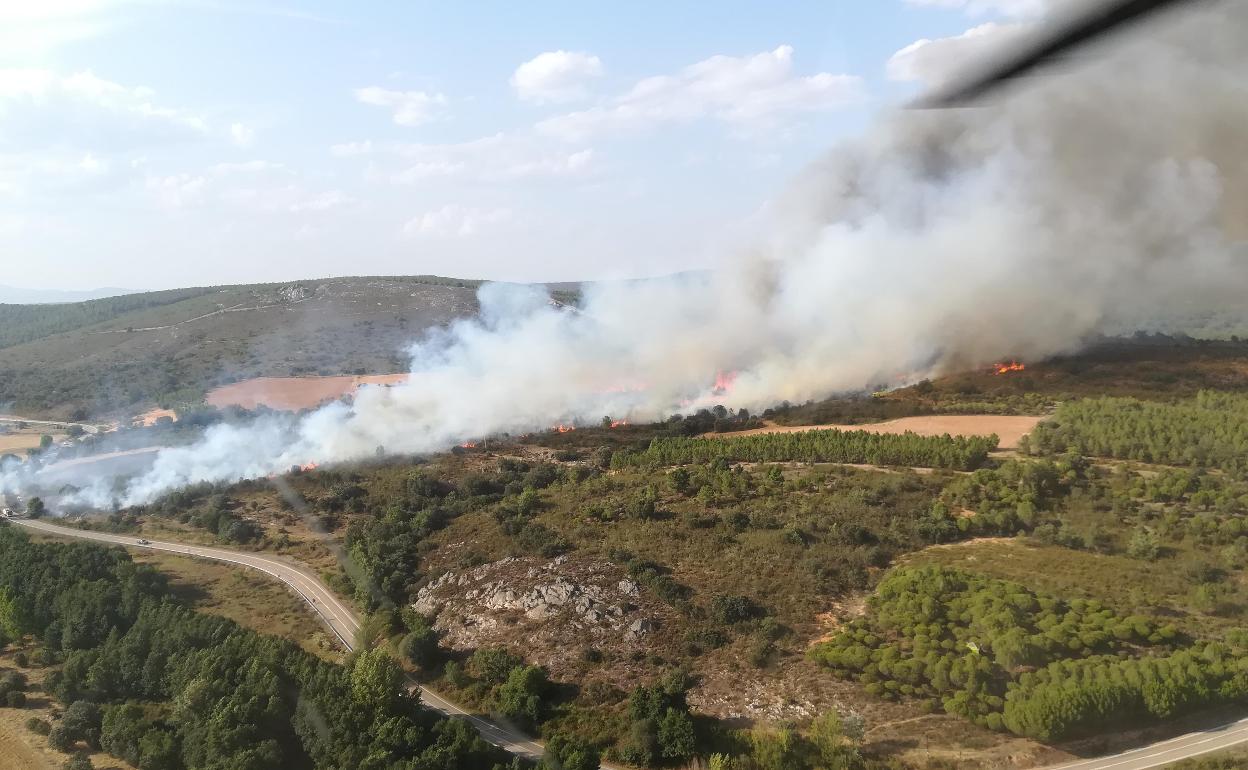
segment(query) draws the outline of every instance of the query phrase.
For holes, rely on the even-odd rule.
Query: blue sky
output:
[[[0,284],[79,289],[108,285],[139,289],[353,274],[436,274],[516,280],[558,280],[656,274],[706,267],[747,244],[760,212],[798,170],[844,136],[867,130],[873,117],[1036,15],[1042,0],[825,0],[818,2],[451,3],[447,2],[260,3],[208,0],[157,3],[131,0],[0,0]]]

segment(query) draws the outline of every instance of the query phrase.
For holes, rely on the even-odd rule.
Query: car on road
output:
[[[137,542],[138,545],[142,545],[146,546],[151,544],[151,541],[148,540],[143,538],[139,538]]]

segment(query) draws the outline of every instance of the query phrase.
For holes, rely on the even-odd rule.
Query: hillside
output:
[[[991,451],[994,441],[848,431],[746,431],[758,418],[709,412],[655,425],[596,426],[488,441],[435,457],[390,459],[292,474],[283,481],[195,487],[95,523],[117,532],[272,551],[311,565],[367,612],[398,656],[436,690],[484,713],[511,713],[533,732],[584,743],[629,766],[668,767],[717,751],[751,759],[791,740],[794,768],[820,767],[817,750],[826,730],[854,768],[1025,767],[1147,743],[1233,714],[1248,674],[1245,636],[1248,490],[1243,463],[1248,407],[1242,388],[1248,353],[1242,345],[1153,339],[1107,343],[1090,352],[1005,372],[964,372],[885,394],[769,410],[768,422],[829,416],[876,420],[905,413],[1028,413],[1045,418],[1009,452]],[[1098,700],[1100,681],[1119,682],[1113,698]],[[1068,698],[1057,711],[1043,708],[1053,698]]]
[[[181,289],[59,305],[0,305],[0,404],[26,416],[130,416],[148,407],[198,403],[211,387],[255,376],[330,375],[399,372],[407,366],[404,350],[422,331],[476,313],[475,281],[416,276],[405,277],[340,278],[284,283]]]

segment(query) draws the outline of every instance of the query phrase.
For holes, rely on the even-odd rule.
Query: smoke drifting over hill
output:
[[[1238,4],[1200,12],[1164,28],[1151,28],[1105,58],[1042,82],[991,106],[970,111],[888,113],[864,136],[835,148],[767,209],[775,226],[760,244],[712,275],[590,286],[578,312],[553,305],[537,290],[489,285],[481,290],[482,316],[430,335],[412,347],[412,378],[407,386],[363,391],[352,405],[332,404],[302,419],[269,418],[244,428],[218,425],[196,446],[168,450],[120,495],[123,503],[141,502],[189,482],[260,476],[311,461],[346,461],[384,452],[429,452],[491,434],[542,429],[556,423],[612,417],[651,418],[715,403],[758,408],[1010,357],[1035,358],[1074,349],[1090,335],[1140,324],[1164,330],[1168,319],[1200,306],[1242,301],[1248,280],[1244,254],[1235,239],[1248,212],[1248,58],[1240,50],[1248,34],[1248,10]],[[713,392],[717,372],[738,372],[728,395]],[[98,503],[112,494],[101,483],[83,495]]]

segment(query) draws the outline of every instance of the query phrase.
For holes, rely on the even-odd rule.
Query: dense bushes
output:
[[[1127,398],[1105,398],[1081,400],[1061,405],[1052,420],[1040,423],[1028,439],[1027,446],[1033,453],[1055,453],[1071,450],[1085,455],[1104,456],[1164,464],[1218,468],[1240,474],[1248,470],[1248,396],[1202,390],[1194,399],[1175,404],[1166,404]]]
[[[728,438],[655,438],[644,452],[617,452],[611,461],[614,468],[704,463],[720,458],[731,461],[760,462],[798,461],[807,462],[832,462],[935,467],[971,470],[980,466],[997,444],[997,437],[920,436],[909,432],[899,435],[829,429],[790,433],[759,434]]]
[[[1057,661],[1034,673],[1025,673],[1006,696],[1003,717],[1004,726],[1015,733],[1043,740],[1053,740],[1081,733],[1090,733],[1118,726],[1133,726],[1145,720],[1170,718],[1214,704],[1241,701],[1248,693],[1248,661],[1221,644],[1210,644],[1199,650],[1183,650],[1167,656],[1133,659],[1103,656],[1077,661]]]
[[[1021,734],[1048,739],[1063,737],[1078,725],[1090,731],[1109,721],[1145,714],[1164,715],[1151,707],[1141,713],[1132,702],[1076,686],[1083,680],[1068,672],[1108,670],[1107,676],[1132,676],[1132,670],[1149,682],[1150,672],[1193,662],[1189,653],[1138,661],[1107,657],[1177,643],[1177,632],[1171,627],[1158,627],[1144,617],[1120,617],[1095,602],[1078,600],[1069,602],[1035,593],[1021,585],[944,567],[899,568],[880,584],[870,601],[870,615],[848,625],[844,631],[812,652],[814,657],[843,675],[857,679],[873,694],[891,698],[915,697],[994,729],[1005,727]],[[1228,674],[1210,669],[1205,678],[1220,684]],[[1062,700],[1063,686],[1078,693],[1071,701]],[[1086,714],[1090,721],[1066,720],[1069,713]],[[1069,660],[1082,658],[1092,661],[1085,664]],[[1111,674],[1117,664],[1124,668],[1117,674]]]
[[[672,672],[656,685],[636,687],[629,699],[629,714],[632,724],[629,734],[616,748],[616,754],[625,762],[642,766],[683,762],[692,757],[697,747],[694,726],[686,701],[686,693],[690,683],[682,672]]]
[[[289,643],[242,629],[226,619],[196,613],[165,600],[165,582],[156,572],[133,564],[121,550],[92,545],[36,544],[10,527],[0,527],[0,591],[8,598],[6,615],[61,655],[64,664],[47,681],[59,700],[72,704],[54,732],[65,747],[94,742],[147,770],[222,768],[260,770],[275,767],[366,767],[381,770],[407,770],[412,767],[467,768],[489,767],[498,756],[466,723],[440,718],[407,693],[397,664],[383,652],[362,652],[346,667],[318,660]]]
[[[1010,534],[1029,530],[1036,525],[1042,512],[1050,511],[1058,501],[1068,495],[1073,485],[1083,478],[1087,462],[1080,456],[1065,456],[1056,461],[1007,461],[996,468],[979,470],[950,482],[942,492],[938,510],[943,513],[950,511],[966,511],[975,514],[959,516],[955,524],[962,530],[977,533]]]

